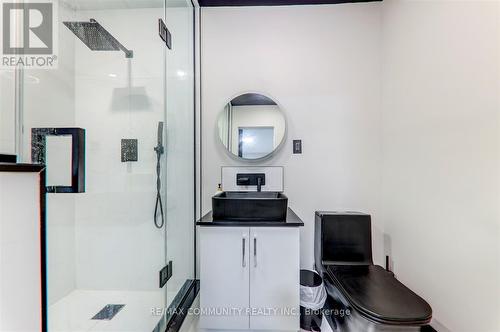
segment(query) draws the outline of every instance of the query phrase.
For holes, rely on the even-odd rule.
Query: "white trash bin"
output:
[[[300,325],[301,329],[308,331],[319,331],[322,324],[322,312],[327,296],[326,290],[325,290],[321,276],[316,271],[308,270],[300,270]]]

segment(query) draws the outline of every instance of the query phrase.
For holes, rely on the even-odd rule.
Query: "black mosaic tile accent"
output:
[[[121,142],[121,161],[124,162],[134,161],[138,161],[138,140],[136,139],[122,139]]]
[[[46,136],[55,134],[55,128],[32,128],[31,147],[31,158],[33,163],[46,164],[46,153],[45,149],[46,143]]]

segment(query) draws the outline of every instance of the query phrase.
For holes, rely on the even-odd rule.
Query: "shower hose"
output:
[[[156,168],[157,178],[157,193],[154,214],[154,223],[156,227],[160,229],[163,227],[164,223],[164,217],[162,200],[161,195],[161,179],[160,175],[161,171],[161,164],[160,162],[161,154],[158,150],[157,153],[157,164]],[[158,218],[158,212],[159,212],[161,216],[161,220],[159,223]]]

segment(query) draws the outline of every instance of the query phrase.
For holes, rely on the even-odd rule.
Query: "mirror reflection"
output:
[[[246,93],[235,98],[225,105],[218,118],[218,135],[225,148],[233,155],[243,159],[252,160],[264,158],[268,156],[278,148],[284,139],[286,130],[286,123],[284,115],[277,104],[271,99],[261,94],[251,93]]]

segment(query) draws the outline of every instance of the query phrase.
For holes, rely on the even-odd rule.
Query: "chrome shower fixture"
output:
[[[120,50],[124,52],[126,58],[133,58],[133,51],[126,48],[103,27],[94,19],[90,19],[90,22],[63,22],[65,26],[69,29],[92,51],[118,51]]]

